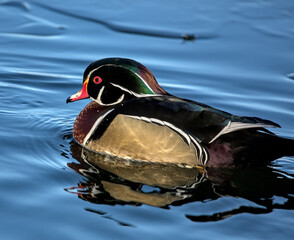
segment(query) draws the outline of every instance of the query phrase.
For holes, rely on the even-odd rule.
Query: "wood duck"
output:
[[[264,128],[271,127],[280,127],[277,123],[259,118],[238,116],[222,111],[201,103],[173,96],[160,87],[152,73],[143,65],[133,60],[121,58],[107,58],[93,62],[86,68],[83,78],[83,86],[81,90],[67,99],[67,103],[87,98],[93,99],[80,113],[76,119],[73,128],[73,136],[76,141],[88,150],[104,153],[126,159],[191,166],[226,167],[253,164],[263,164],[285,155],[294,155],[294,140],[286,139],[279,137]]]

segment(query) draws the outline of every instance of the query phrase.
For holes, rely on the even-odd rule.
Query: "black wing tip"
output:
[[[280,128],[282,127],[278,124],[274,122],[271,122],[275,124],[273,125],[278,128]]]
[[[269,120],[263,119],[258,118],[258,119],[267,124],[272,126],[273,127],[281,128],[281,126],[277,123]]]
[[[238,121],[240,121],[246,123],[246,122],[248,123],[252,123],[268,125],[268,127],[274,127],[281,128],[281,126],[277,123],[274,122],[270,120],[264,119],[257,117],[251,117],[241,116]]]

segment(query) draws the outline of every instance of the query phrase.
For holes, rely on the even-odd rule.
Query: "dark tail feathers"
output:
[[[234,159],[234,165],[263,165],[269,163],[269,162],[284,156],[294,156],[294,140],[290,139],[283,138],[273,134],[267,133],[251,129],[253,130],[247,130],[239,131],[224,135],[218,140],[229,145]]]

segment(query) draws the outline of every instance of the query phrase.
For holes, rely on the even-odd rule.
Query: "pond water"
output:
[[[294,1],[240,1],[227,0],[220,2],[215,0],[155,1],[55,1],[8,1],[0,1],[0,140],[1,144],[0,167],[0,185],[1,239],[208,239],[220,238],[225,239],[294,239],[294,157],[283,157],[262,168],[214,171],[208,172],[208,177],[196,169],[177,169],[148,166],[136,166],[132,169],[122,166],[93,165],[82,158],[86,153],[72,141],[72,126],[75,118],[89,101],[85,100],[66,105],[66,98],[81,88],[83,71],[90,62],[102,58],[114,56],[132,58],[144,64],[153,72],[161,86],[174,95],[192,99],[238,115],[256,116],[278,122],[283,127],[273,131],[283,137],[294,138]],[[142,168],[154,174],[150,177],[139,176]],[[164,184],[159,181],[163,178],[167,179]]]

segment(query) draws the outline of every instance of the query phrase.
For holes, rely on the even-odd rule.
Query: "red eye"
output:
[[[102,82],[102,78],[98,76],[96,76],[93,78],[93,82],[96,84],[100,84]]]

